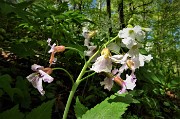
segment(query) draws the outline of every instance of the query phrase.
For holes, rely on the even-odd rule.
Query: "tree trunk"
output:
[[[112,31],[111,18],[111,1],[110,0],[106,0],[107,4],[107,12],[109,19],[110,23],[109,30],[110,37],[112,35]]]
[[[121,1],[118,6],[119,20],[120,25],[120,29],[125,28],[124,17],[123,4],[123,0],[121,0]]]

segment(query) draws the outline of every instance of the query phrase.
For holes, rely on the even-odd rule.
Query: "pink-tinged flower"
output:
[[[121,94],[127,92],[127,89],[133,90],[135,88],[136,84],[135,84],[137,79],[136,78],[136,77],[133,73],[129,76],[130,75],[126,74],[126,80],[123,81],[122,85],[122,89],[119,91],[117,92]]]
[[[103,72],[111,72],[112,68],[112,62],[110,58],[111,54],[108,48],[104,48],[101,53],[101,56],[97,58],[97,59],[94,64],[93,64],[91,69],[89,70],[92,70],[98,73]]]
[[[26,77],[27,78],[29,82],[31,82],[34,87],[39,91],[41,95],[44,95],[45,93],[44,89],[43,91],[42,81],[50,83],[55,79],[53,78],[49,75],[46,73],[52,73],[52,72],[51,68],[45,68],[42,66],[35,64],[31,66],[31,68],[34,72],[35,71],[37,72],[33,73]]]
[[[98,73],[103,72],[111,72],[112,68],[112,62],[110,58],[105,58],[103,54],[102,56],[98,57],[94,64],[93,64],[91,69],[89,70],[92,70]]]

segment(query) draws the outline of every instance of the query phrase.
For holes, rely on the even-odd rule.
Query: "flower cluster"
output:
[[[104,85],[104,88],[109,90],[110,91],[113,86],[114,82],[116,82],[120,87],[121,85],[121,90],[117,91],[120,93],[123,93],[127,91],[127,89],[133,90],[136,85],[136,81],[135,70],[140,67],[144,66],[144,62],[148,62],[147,63],[154,58],[150,55],[147,56],[143,55],[139,52],[139,47],[140,49],[141,45],[140,43],[144,40],[145,36],[145,31],[149,31],[151,29],[147,28],[141,28],[140,26],[136,26],[133,28],[125,28],[122,30],[120,30],[118,35],[122,40],[122,46],[128,47],[129,51],[123,55],[114,55],[112,56],[109,49],[108,48],[104,48],[101,53],[101,56],[97,58],[95,62],[92,66],[91,70],[92,70],[98,73],[103,72],[104,72],[108,75],[107,76],[102,83],[99,84]],[[126,74],[126,80],[124,80],[121,78],[121,74],[128,69],[131,70],[131,74]],[[117,63],[122,65],[117,69],[112,70],[113,66],[112,62]]]
[[[52,64],[54,64],[57,60],[58,59],[54,57],[55,53],[59,52],[63,52],[65,50],[65,46],[56,46],[55,42],[53,45],[50,44],[51,40],[49,37],[47,41],[48,42],[48,46],[52,47],[51,48],[48,52],[48,53],[52,53],[51,54],[49,62],[49,65],[50,63],[49,67],[45,68],[42,66],[35,64],[32,65],[31,68],[34,72],[35,70],[35,73],[33,73],[26,77],[27,78],[29,82],[31,82],[34,87],[39,91],[41,95],[44,95],[45,93],[44,89],[43,91],[42,81],[50,83],[55,79],[49,75],[52,73],[52,69],[50,68]]]

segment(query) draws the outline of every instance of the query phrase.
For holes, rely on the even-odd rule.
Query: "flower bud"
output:
[[[123,87],[123,80],[118,76],[117,75],[114,79],[114,80],[119,86]]]
[[[109,58],[107,57],[111,56],[110,50],[108,48],[104,48],[101,52],[101,55],[104,55],[104,58]]]
[[[55,46],[54,51],[57,52],[63,52],[65,50],[65,46],[61,46],[63,45],[59,46]]]

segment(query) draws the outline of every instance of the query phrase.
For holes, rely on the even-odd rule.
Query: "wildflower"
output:
[[[112,66],[112,62],[110,58],[111,54],[108,48],[104,48],[101,53],[101,56],[97,58],[97,59],[94,64],[93,64],[91,69],[89,70],[93,70],[98,73],[103,72],[111,72]]]
[[[51,67],[51,64],[55,64],[55,63],[57,60],[58,59],[54,57],[55,53],[60,52],[66,51],[65,50],[65,46],[60,45],[62,46],[56,46],[55,42],[53,45],[50,44],[51,40],[51,38],[48,38],[47,43],[48,41],[48,46],[49,46],[52,48],[47,52],[52,54],[51,55],[49,62]]]
[[[145,33],[140,26],[136,26],[133,28],[124,28],[124,29],[119,31],[119,34],[118,34],[120,38],[128,39],[127,38],[129,37],[133,39],[136,39],[138,41],[142,41],[145,37]]]
[[[45,93],[44,89],[43,91],[42,81],[50,83],[55,79],[53,78],[48,74],[51,74],[52,73],[52,69],[50,68],[45,68],[42,66],[35,64],[31,66],[31,68],[34,72],[35,70],[35,73],[33,73],[26,77],[27,78],[29,82],[31,82],[34,87],[35,88],[39,91],[41,95],[44,95]]]
[[[117,92],[121,94],[127,92],[127,89],[133,90],[136,85],[135,82],[136,84],[136,80],[137,80],[135,75],[133,74],[135,73],[131,73],[131,75],[126,74],[126,81],[125,79],[122,83],[122,89],[119,91]]]
[[[150,55],[147,56],[140,54],[138,49],[137,48],[133,48],[131,49],[127,52],[119,63],[123,64],[122,65],[120,69],[120,72],[124,72],[122,71],[125,70],[128,68],[132,70],[133,71],[138,68],[144,66],[144,62],[148,62],[147,63],[152,59],[154,58]]]
[[[130,37],[126,37],[128,38],[122,39],[122,43],[129,49],[130,49],[135,45],[137,45],[137,42],[135,41],[136,40]]]

